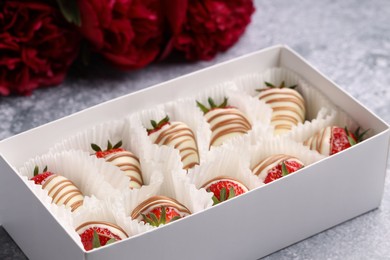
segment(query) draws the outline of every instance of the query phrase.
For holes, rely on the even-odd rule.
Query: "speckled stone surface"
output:
[[[385,121],[390,124],[390,2],[386,0],[367,1],[353,0],[338,1],[334,0],[311,1],[307,0],[294,1],[288,0],[263,0],[255,2],[257,10],[246,33],[234,47],[209,62],[185,63],[172,59],[135,72],[119,72],[97,62],[87,69],[83,68],[73,68],[67,80],[59,87],[38,90],[30,97],[0,97],[0,140],[105,101],[176,77],[269,46],[282,43],[290,46],[321,71]],[[286,259],[390,259],[390,166],[388,166],[383,200],[379,209],[372,211],[291,246],[266,257],[267,260]],[[25,259],[24,255],[4,230],[0,228],[0,259]]]

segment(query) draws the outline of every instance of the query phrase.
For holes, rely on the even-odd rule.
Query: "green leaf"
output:
[[[154,213],[150,212],[149,215],[153,222],[154,224],[155,222],[154,226],[159,226],[160,225],[159,221],[157,217]]]
[[[116,239],[114,238],[109,239],[106,243],[106,245],[112,244],[112,243],[116,242]]]
[[[111,150],[112,149],[112,145],[110,141],[108,139],[107,146],[107,150]]]
[[[220,201],[222,202],[226,200],[226,189],[227,188],[223,187],[220,192]]]
[[[226,107],[228,102],[228,98],[225,97],[223,102],[217,107],[221,108],[225,108]]]
[[[152,120],[151,119],[151,124],[153,128],[157,128],[157,124],[156,121]]]
[[[233,187],[230,187],[229,192],[228,200],[236,196],[235,192]]]
[[[166,210],[164,206],[161,207],[161,212],[160,223],[165,224],[166,222]]]
[[[285,176],[289,174],[289,172],[284,161],[283,161],[281,165],[282,167],[282,176]]]
[[[298,85],[296,84],[291,86],[290,86],[287,88],[293,89],[297,88]]]
[[[95,229],[93,232],[93,239],[92,243],[93,241],[93,247],[91,248],[97,248],[101,247],[101,246],[98,234],[97,233]]]
[[[43,172],[47,172],[48,166],[47,168],[47,164],[43,170]]]
[[[113,148],[114,149],[120,148],[122,145],[122,141],[120,141],[114,145]]]
[[[81,26],[81,18],[79,9],[77,4],[77,0],[57,0],[57,2],[61,11],[61,12],[66,20],[70,23],[72,23],[78,26]]]
[[[197,101],[196,102],[197,106],[201,109],[204,114],[205,114],[210,111],[209,110],[208,108],[207,108],[201,103]]]
[[[171,218],[171,222],[175,221],[181,218],[181,216],[173,216],[175,217]]]
[[[346,126],[344,129],[346,133],[348,140],[351,146],[355,145],[356,143],[356,141],[352,137],[348,129],[347,128]]]
[[[217,106],[214,101],[210,96],[208,99],[208,103],[209,103],[211,108],[216,108]]]
[[[267,87],[271,88],[275,88],[275,86],[273,84],[266,81],[264,81],[264,83]]]
[[[285,81],[282,81],[281,86],[280,84],[279,88],[285,88]]]
[[[101,151],[101,148],[97,145],[93,143],[92,142],[91,147],[95,152],[97,152]]]
[[[35,165],[33,173],[35,177],[36,176],[39,174],[39,168],[40,167],[36,166]]]
[[[214,201],[213,205],[216,205],[220,203],[220,202],[216,196],[215,195],[212,197],[213,203]]]

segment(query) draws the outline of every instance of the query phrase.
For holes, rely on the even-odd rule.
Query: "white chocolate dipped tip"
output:
[[[272,107],[272,114],[271,123],[274,127],[274,132],[276,135],[284,133],[290,131],[292,127],[299,123],[303,123],[305,119],[305,102],[303,98],[300,93],[293,89],[289,88],[270,88],[260,92],[258,96],[259,99],[262,100]]]
[[[219,146],[227,140],[236,136],[239,136],[247,133],[252,127],[247,117],[240,111],[236,108],[229,107],[227,108],[216,108],[209,111],[205,114],[205,118],[210,125],[212,133],[210,144],[210,146]]]
[[[276,166],[280,164],[284,161],[294,161],[302,165],[304,165],[300,160],[292,156],[283,154],[276,154],[268,157],[259,162],[252,170],[253,174],[257,175],[264,183],[269,171]]]
[[[326,156],[329,156],[331,152],[331,141],[332,131],[333,127],[329,126],[322,129],[318,132],[306,140],[303,144],[308,147],[312,150],[318,151],[321,155],[322,154]]]
[[[153,143],[160,145],[166,145],[171,146],[179,150],[180,155],[183,165],[183,169],[187,170],[199,164],[199,156],[198,149],[194,133],[187,125],[181,122],[171,122],[166,124],[159,130],[154,132],[149,135]]]
[[[128,238],[127,234],[122,228],[115,224],[109,222],[101,221],[89,221],[91,222],[86,222],[82,224],[76,228],[76,232],[80,235],[84,233],[87,230],[91,228],[93,229],[98,228],[103,229],[107,229],[114,235],[118,237],[122,240]]]
[[[143,220],[142,219],[142,214],[146,215],[154,209],[160,207],[170,207],[175,208],[180,215],[180,217],[184,217],[190,215],[191,211],[185,206],[176,200],[172,198],[164,196],[157,195],[157,196],[150,197],[150,198],[144,201],[140,204],[132,211],[131,216],[132,219],[136,219],[139,221]]]
[[[221,176],[214,178],[205,183],[201,188],[207,189],[214,184],[222,181],[226,181],[237,185],[238,186],[242,189],[243,189],[244,193],[249,191],[249,189],[241,182],[233,178],[225,176]]]
[[[111,163],[116,166],[122,171],[124,172],[126,176],[130,178],[130,182],[129,187],[132,188],[139,188],[143,185],[143,181],[140,162],[138,158],[132,153],[128,151],[124,150],[125,151],[118,151],[113,153],[107,154],[104,158],[106,161]]]
[[[84,197],[80,190],[75,186],[73,182],[66,178],[62,176],[54,174],[48,177],[42,185],[42,189],[48,191],[48,195],[52,198],[52,203],[59,205],[65,205],[65,207],[70,208],[72,212],[73,212],[83,205]]]

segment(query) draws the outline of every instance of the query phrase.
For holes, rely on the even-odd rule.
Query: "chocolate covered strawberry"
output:
[[[292,156],[283,154],[276,154],[266,158],[258,163],[252,170],[253,174],[257,175],[264,183],[268,183],[287,175],[292,173],[304,167],[304,164],[298,159]]]
[[[151,119],[152,129],[147,129],[148,134],[154,144],[171,146],[178,150],[180,154],[184,169],[186,170],[191,168],[198,164],[199,164],[199,158],[198,149],[194,133],[192,131],[187,125],[181,122],[170,122],[168,115],[158,123]]]
[[[136,219],[157,227],[187,216],[191,214],[190,210],[182,204],[176,200],[172,198],[164,196],[153,196],[140,204],[134,209],[131,215],[131,219]]]
[[[84,223],[76,228],[76,232],[80,235],[81,240],[85,250],[89,251],[89,250],[113,243],[124,239],[128,237],[127,233],[120,227],[115,224],[107,222],[101,221],[93,221]]]
[[[248,191],[248,188],[243,184],[239,181],[229,177],[222,176],[213,179],[209,181],[201,187],[206,189],[206,191],[211,192],[215,195],[212,198],[214,203],[212,204],[215,205],[232,198],[236,196],[240,195]]]
[[[265,82],[266,87],[261,89],[256,89],[259,93],[257,97],[262,100],[266,103],[271,106],[272,112],[271,125],[274,126],[274,134],[281,134],[291,130],[291,128],[299,123],[302,123],[305,119],[305,102],[303,98],[298,91],[294,89],[298,86],[296,85],[286,87],[284,81],[279,86],[275,86],[269,82]]]
[[[48,171],[46,166],[41,174],[37,166],[34,169],[34,176],[29,180],[33,180],[37,184],[42,186],[42,189],[47,190],[48,194],[52,199],[52,203],[59,205],[65,205],[65,207],[70,208],[72,212],[79,208],[79,207],[83,205],[84,197],[80,190],[76,187],[74,183],[68,179],[62,176],[61,176]]]
[[[203,112],[206,119],[210,126],[212,133],[210,144],[210,146],[218,146],[228,139],[245,134],[252,128],[250,122],[246,116],[242,112],[236,108],[228,105],[228,99],[224,97],[224,101],[220,104],[216,105],[212,98],[209,98],[208,101],[210,108],[208,108],[199,102],[197,100],[197,105]]]
[[[126,176],[130,178],[130,182],[129,187],[132,188],[139,188],[143,185],[143,181],[141,169],[140,162],[137,156],[121,147],[123,143],[120,141],[113,146],[110,141],[108,141],[106,150],[102,150],[99,146],[95,144],[91,144],[92,149],[96,152],[95,155],[99,158],[103,158],[107,161],[118,167],[122,171],[124,172]]]
[[[355,133],[350,132],[347,128],[343,128],[336,126],[329,126],[322,129],[304,142],[304,145],[309,146],[311,150],[315,150],[324,155],[329,156],[348,148],[354,145],[362,140],[367,131],[367,130],[360,134],[360,128],[356,129]]]

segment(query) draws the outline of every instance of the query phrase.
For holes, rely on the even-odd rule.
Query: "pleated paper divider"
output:
[[[123,148],[133,153],[140,160],[141,172],[145,184],[140,188],[142,189],[149,185],[154,185],[152,177],[155,174],[160,174],[157,168],[145,167],[146,160],[151,163],[147,155],[150,154],[150,145],[143,139],[139,137],[139,133],[131,126],[129,121],[125,119],[122,120],[119,120],[107,122],[94,126],[64,140],[54,145],[54,147],[49,151],[53,152],[60,151],[77,150],[84,151],[90,154],[90,157],[109,165],[114,166],[119,174],[113,175],[105,173],[104,176],[106,181],[112,184],[115,188],[122,189],[129,186],[130,179],[117,167],[110,163],[106,162],[104,158],[98,158],[94,155],[95,151],[92,150],[91,145],[93,143],[98,144],[104,151],[107,147],[107,142],[109,139],[113,146],[117,142],[122,141],[122,148]],[[113,178],[121,179],[121,182],[116,182],[117,185],[113,185]]]
[[[215,178],[223,176],[229,177],[237,180],[244,184],[249,190],[262,186],[262,182],[259,181],[258,178],[253,175],[245,163],[244,158],[249,156],[249,150],[250,144],[242,141],[241,145],[234,144],[225,146],[224,148],[212,151],[211,155],[205,163],[196,168],[188,174],[190,180],[198,189],[205,190],[203,187],[206,183]]]
[[[193,213],[199,212],[208,208],[212,205],[211,195],[203,190],[198,190],[188,179],[186,171],[182,169],[181,165],[178,161],[180,156],[176,150],[168,146],[161,146],[156,149],[154,155],[159,162],[161,171],[163,172],[163,182],[159,188],[152,191],[148,194],[143,194],[139,193],[135,195],[127,191],[122,194],[126,216],[130,216],[134,209],[145,200],[153,196],[158,195],[166,196],[175,199],[184,205]]]
[[[272,138],[264,138],[260,139],[257,145],[251,146],[250,151],[250,156],[243,158],[246,160],[246,164],[251,170],[256,167],[256,165],[266,158],[273,155],[280,154],[289,155],[297,158],[307,166],[320,160],[326,157],[316,152],[311,150],[307,147],[303,146],[303,144],[295,142],[295,141],[279,136]]]
[[[122,192],[120,189],[116,189],[106,181],[103,176],[106,174],[117,177],[118,183],[122,183],[121,176],[116,167],[90,157],[86,152],[72,150],[74,151],[65,151],[57,153],[48,153],[29,160],[21,167],[19,171],[22,176],[26,176],[29,180],[32,177],[35,166],[38,166],[41,171],[47,166],[49,171],[53,173],[67,178],[72,181],[77,188],[81,191],[84,196],[95,196],[99,199],[103,199],[109,197],[115,197]],[[31,186],[38,186],[32,181],[28,181]],[[47,192],[46,195],[48,197]]]

